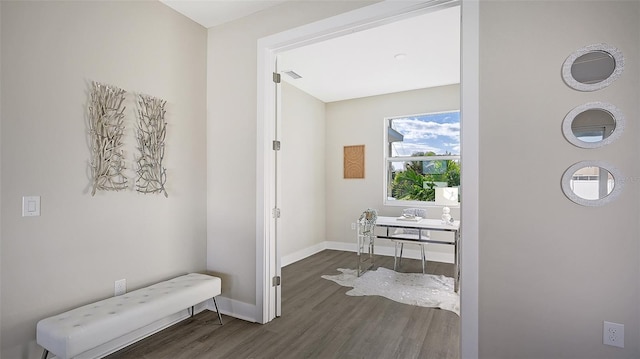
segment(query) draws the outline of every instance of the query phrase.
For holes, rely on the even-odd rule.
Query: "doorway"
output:
[[[257,203],[257,246],[256,259],[257,263],[256,286],[257,319],[262,322],[268,322],[276,316],[276,290],[273,284],[273,277],[279,273],[280,266],[275,237],[278,219],[274,215],[274,203],[278,203],[275,179],[276,173],[276,160],[272,145],[277,135],[278,118],[277,91],[273,85],[272,74],[275,70],[275,60],[278,53],[335,37],[424,13],[442,5],[431,2],[412,3],[402,2],[384,2],[323,21],[261,39],[258,43],[258,151],[257,180],[258,184]],[[477,236],[477,212],[472,212],[477,206],[477,13],[477,4],[463,4],[463,52],[468,56],[466,62],[463,57],[462,72],[465,83],[462,89],[462,99],[461,110],[463,114],[462,167],[468,181],[461,183],[464,189],[461,200],[464,204],[462,233],[465,239],[469,238],[468,243],[464,243],[462,255],[463,272],[462,289],[463,296],[462,337],[462,352],[465,357],[477,357],[477,276],[465,274],[477,272],[477,245],[473,238]]]

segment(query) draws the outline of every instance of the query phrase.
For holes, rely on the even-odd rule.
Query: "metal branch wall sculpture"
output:
[[[124,132],[124,113],[125,107],[123,103],[126,91],[116,87],[92,82],[89,107],[89,121],[92,157],[90,163],[93,182],[92,196],[99,190],[119,190],[127,188],[127,179],[123,172],[126,167],[122,147],[122,140]]]
[[[162,164],[164,156],[166,129],[166,122],[164,122],[166,101],[146,95],[138,95],[138,119],[136,135],[140,157],[136,159],[137,167],[136,191],[143,193],[164,193],[165,197],[169,197],[165,188],[166,178],[166,170]]]

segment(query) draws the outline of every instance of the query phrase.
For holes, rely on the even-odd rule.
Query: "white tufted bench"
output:
[[[37,325],[37,343],[44,348],[42,359],[47,359],[49,351],[62,359],[68,359],[155,322],[166,317],[191,307],[191,316],[193,316],[195,305],[212,298],[221,324],[222,320],[215,298],[221,291],[221,278],[202,274],[192,273],[144,288],[77,308],[39,321]]]

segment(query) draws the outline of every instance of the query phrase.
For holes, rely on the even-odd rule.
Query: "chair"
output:
[[[362,213],[358,221],[357,228],[357,237],[358,241],[357,254],[358,259],[357,270],[357,275],[358,277],[367,270],[373,266],[374,258],[374,243],[376,237],[374,231],[377,218],[377,211],[374,209],[368,209]],[[363,270],[361,264],[367,261],[370,261],[370,266]],[[362,259],[361,256],[365,249],[367,246],[368,258]]]
[[[404,244],[420,245],[422,266],[422,272],[426,274],[426,251],[425,247],[427,243],[425,242],[420,242],[419,240],[430,240],[430,231],[426,230],[410,229],[404,229],[396,229],[393,236],[399,237],[400,239],[390,239],[395,243],[394,260],[394,271],[401,263]],[[402,215],[407,216],[426,218],[428,210],[420,208],[408,208],[403,210]],[[398,257],[398,247],[400,249],[400,253]]]

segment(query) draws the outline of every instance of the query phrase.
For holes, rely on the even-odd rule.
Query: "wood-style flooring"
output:
[[[378,296],[354,297],[345,295],[349,288],[321,278],[322,274],[339,274],[336,268],[356,268],[356,253],[326,250],[282,269],[282,316],[264,325],[248,322],[223,315],[224,326],[219,326],[216,314],[206,310],[196,315],[107,357],[111,359],[166,358],[176,359],[243,358],[396,358],[459,359],[459,317],[450,311],[406,305]],[[428,261],[427,273],[453,275],[453,265]],[[403,259],[400,272],[421,272],[420,261]],[[393,269],[393,257],[376,256],[376,265]]]

